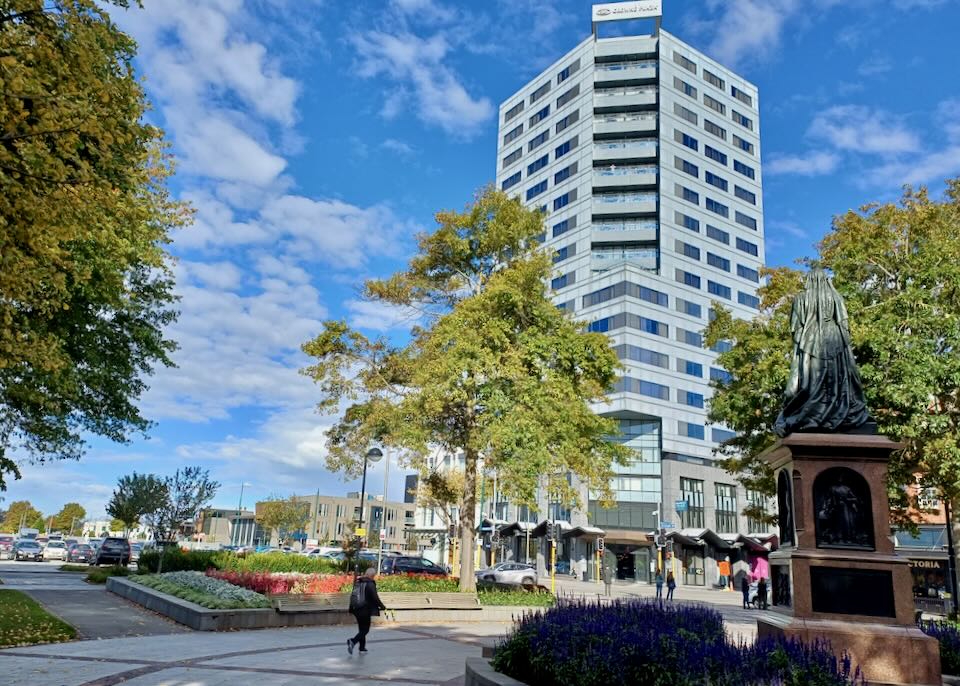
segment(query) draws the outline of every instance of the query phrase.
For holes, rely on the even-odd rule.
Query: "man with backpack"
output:
[[[348,653],[352,655],[355,644],[359,646],[359,653],[366,653],[366,637],[370,629],[372,616],[379,616],[381,610],[386,610],[378,595],[375,582],[376,570],[372,566],[366,570],[364,574],[356,579],[350,597],[349,612],[355,616],[358,626],[358,633],[354,638],[346,640]]]

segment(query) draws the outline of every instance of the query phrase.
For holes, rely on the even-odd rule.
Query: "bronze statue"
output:
[[[843,300],[822,270],[813,268],[807,275],[804,290],[795,297],[791,312],[794,352],[782,410],[774,425],[774,432],[782,437],[797,431],[830,433],[852,431],[864,426],[870,419],[864,398],[859,372],[851,348],[847,314]]]
[[[873,548],[872,519],[869,490],[864,478],[847,468],[831,468],[820,474],[814,485],[814,502],[816,510],[816,538],[818,546],[832,546]]]

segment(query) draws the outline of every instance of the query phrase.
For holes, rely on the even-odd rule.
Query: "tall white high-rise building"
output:
[[[702,334],[716,300],[744,319],[754,315],[758,306],[757,290],[764,247],[758,92],[755,85],[660,28],[659,0],[594,5],[592,34],[500,105],[496,186],[545,213],[545,243],[555,251],[556,274],[551,283],[557,305],[590,324],[590,330],[607,333],[626,368],[609,404],[595,409],[619,420],[625,441],[636,450],[637,460],[619,469],[614,485],[618,507],[606,510],[591,501],[587,513],[565,513],[573,531],[584,539],[566,542],[562,556],[579,573],[594,574],[595,529],[603,529],[606,548],[617,555],[619,576],[647,581],[657,558],[651,533],[669,522],[679,582],[710,586],[727,558],[751,565],[769,528],[740,514],[748,501],[764,502],[759,494],[746,491],[716,463],[712,448],[733,434],[723,427],[705,423],[711,380],[727,374],[715,364],[716,352],[704,346]],[[597,34],[613,19],[646,20],[651,25],[647,34],[604,38]],[[540,518],[547,518],[545,502]]]

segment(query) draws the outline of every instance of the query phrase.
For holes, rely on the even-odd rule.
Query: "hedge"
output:
[[[284,572],[315,573],[332,573],[338,569],[335,561],[314,559],[300,555],[275,552],[243,555],[238,555],[231,551],[186,551],[176,548],[167,550],[163,555],[162,571],[197,571],[204,572],[210,569],[241,572]],[[156,573],[160,565],[160,551],[150,550],[141,553],[138,563],[138,570],[142,573]]]

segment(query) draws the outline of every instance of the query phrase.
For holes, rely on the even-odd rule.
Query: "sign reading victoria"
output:
[[[623,20],[629,20],[662,16],[662,0],[641,0],[643,1],[608,3],[592,6],[592,21],[597,22]]]

